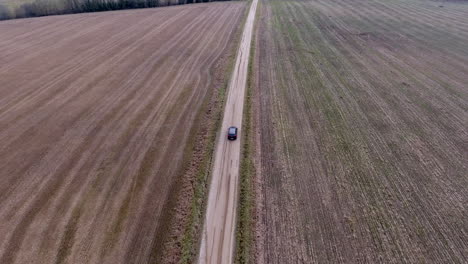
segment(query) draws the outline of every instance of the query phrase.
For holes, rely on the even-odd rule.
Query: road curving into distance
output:
[[[200,264],[211,264],[232,263],[234,253],[235,237],[236,215],[238,196],[239,168],[240,152],[242,136],[242,121],[245,92],[247,81],[250,50],[254,25],[255,16],[258,0],[253,0],[250,9],[245,25],[232,76],[229,85],[223,120],[221,128],[221,133],[217,140],[215,152],[215,156],[207,205],[206,216],[203,229],[201,245],[198,262]],[[238,140],[234,141],[228,141],[226,134],[229,126],[235,126],[239,128],[238,133]]]

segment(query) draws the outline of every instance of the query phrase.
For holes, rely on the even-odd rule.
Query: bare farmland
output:
[[[195,145],[194,136],[203,129],[197,125],[201,111],[211,111],[207,107],[215,97],[216,90],[222,85],[227,54],[245,7],[245,2],[203,4],[164,8],[51,17],[0,22],[0,263],[144,263],[156,261],[167,229],[163,224],[169,222],[168,201],[172,200],[176,186],[183,176],[185,166]]]
[[[255,65],[258,131],[258,160],[259,170],[257,259],[259,263],[468,263],[468,130],[468,7],[465,3],[410,0],[341,1],[337,0],[297,1],[263,0],[261,7],[260,22],[257,38]]]

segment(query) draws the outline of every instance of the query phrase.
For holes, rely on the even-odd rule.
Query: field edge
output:
[[[234,263],[239,264],[255,263],[255,255],[253,249],[255,242],[255,235],[254,237],[255,227],[255,179],[257,172],[254,160],[254,156],[256,152],[256,140],[255,136],[256,130],[254,102],[254,98],[256,94],[254,90],[254,83],[256,80],[256,54],[258,25],[258,21],[260,17],[261,1],[259,1],[255,16],[254,32],[252,38],[248,71],[246,93],[244,100],[244,106],[242,132],[242,140],[239,179],[239,197],[237,213],[235,254]]]
[[[174,197],[179,197],[187,194],[183,186],[191,185],[190,195],[192,195],[189,206],[185,212],[181,212],[181,205],[179,200],[170,207],[171,216],[168,222],[171,231],[165,233],[164,245],[162,252],[166,252],[174,246],[178,247],[179,252],[176,256],[165,253],[158,255],[155,259],[155,263],[192,263],[198,252],[201,236],[200,232],[203,225],[208,191],[211,174],[215,143],[218,136],[224,110],[226,96],[226,92],[234,65],[238,47],[240,43],[240,38],[248,12],[249,0],[245,7],[240,19],[239,24],[234,32],[233,40],[229,46],[226,54],[220,60],[227,60],[223,64],[225,68],[220,71],[223,76],[222,81],[216,85],[217,89],[209,100],[206,101],[204,106],[200,111],[197,118],[203,120],[200,124],[204,122],[210,123],[206,128],[207,133],[202,133],[201,137],[196,131],[197,137],[187,149],[186,155],[189,156],[184,166],[185,174],[190,169],[190,165],[194,163],[198,166],[193,173],[193,177],[182,176],[180,182],[175,184],[177,189],[174,193]],[[181,235],[175,235],[180,225],[175,221],[171,221],[177,213],[185,216],[186,221],[183,225]],[[202,155],[197,157],[192,154],[194,149],[201,148]],[[197,125],[194,131],[203,130],[204,125]],[[200,141],[203,136],[205,138]]]

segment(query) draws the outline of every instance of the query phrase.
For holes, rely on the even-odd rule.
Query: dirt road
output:
[[[220,135],[216,146],[212,177],[209,193],[206,215],[202,238],[199,260],[199,264],[211,263],[215,264],[224,263],[232,263],[235,238],[236,211],[238,196],[238,186],[239,166],[242,121],[245,90],[246,86],[251,42],[256,10],[258,1],[254,0],[251,5],[243,33],[232,77],[228,89],[228,95]],[[239,128],[238,140],[234,141],[228,141],[226,135],[229,126],[235,126]]]
[[[198,134],[199,113],[205,113],[214,92],[223,85],[225,68],[223,59],[231,44],[245,10],[245,3],[225,2],[162,8],[48,17],[0,22],[0,263],[153,263],[161,252],[158,248],[166,231],[162,224],[170,221],[166,205],[173,198],[172,189],[184,176],[184,161],[192,155],[194,135]]]

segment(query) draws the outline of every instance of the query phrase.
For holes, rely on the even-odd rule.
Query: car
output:
[[[231,126],[230,128],[229,126],[228,133],[228,140],[235,140],[237,139],[237,135],[238,129],[237,127]]]

